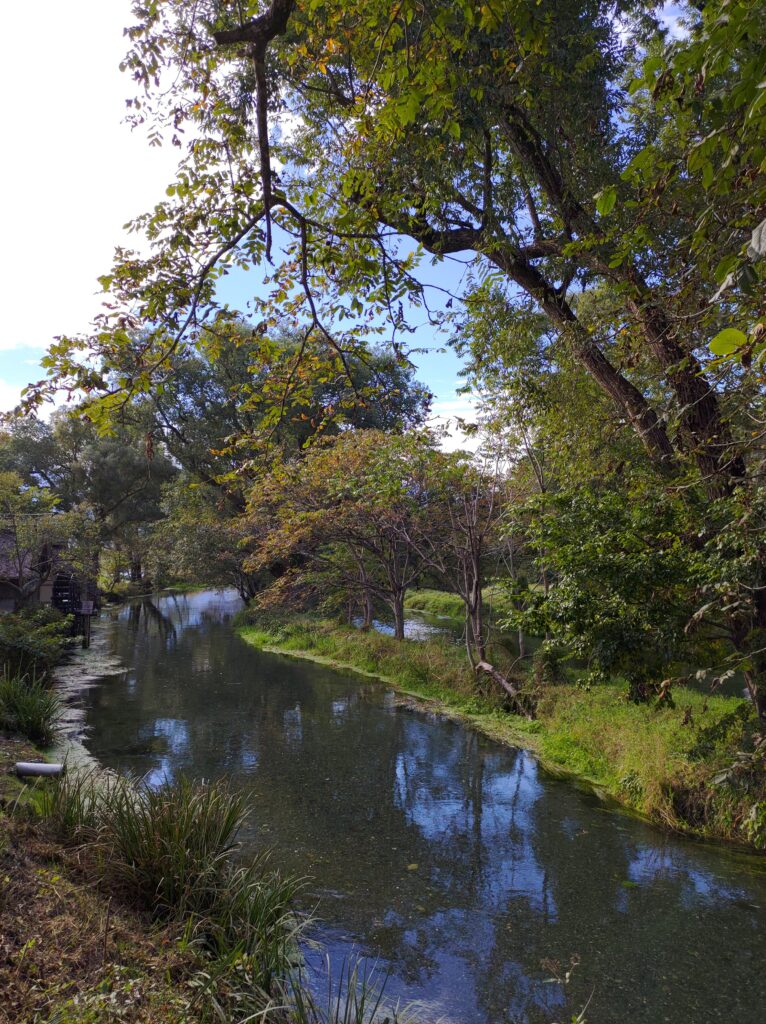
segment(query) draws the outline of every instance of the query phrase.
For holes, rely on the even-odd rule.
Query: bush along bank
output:
[[[97,769],[71,773],[35,788],[36,799],[0,817],[0,870],[6,882],[0,894],[0,1024],[46,1020],[58,1024],[233,1024],[250,1020],[289,1024],[371,1024],[385,1014],[391,1024],[404,1024],[410,1017],[406,1009],[382,1008],[382,985],[352,962],[343,966],[326,1001],[309,989],[301,958],[301,940],[309,921],[296,913],[292,902],[302,882],[272,869],[266,854],[238,857],[238,833],[245,815],[244,798],[222,782],[204,785],[182,779],[158,789]]]
[[[731,841],[759,851],[766,851],[766,774],[763,769],[763,750],[757,748],[756,721],[749,701],[677,688],[673,703],[636,704],[626,700],[627,686],[622,679],[588,689],[562,677],[548,683],[540,661],[533,665],[525,687],[535,710],[531,720],[509,712],[504,696],[493,691],[489,682],[478,686],[460,646],[441,640],[400,640],[307,615],[276,616],[249,609],[239,614],[236,627],[244,640],[260,648],[374,676],[409,695],[429,701],[437,710],[465,721],[494,739],[535,751],[547,771],[580,779],[625,807],[663,826],[707,839]]]

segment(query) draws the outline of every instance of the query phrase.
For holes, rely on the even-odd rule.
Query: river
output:
[[[356,675],[257,651],[236,636],[230,620],[241,604],[233,593],[204,592],[156,598],[104,613],[95,628],[95,684],[82,692],[85,746],[103,765],[147,775],[158,784],[182,772],[201,779],[226,775],[247,791],[251,809],[244,849],[268,846],[281,869],[310,878],[304,901],[318,910],[313,931],[337,966],[355,950],[389,974],[387,998],[422,1001],[421,1018],[466,1024],[532,1023],[570,1020],[550,960],[566,968],[573,957],[580,959],[567,991],[576,1009],[589,999],[588,1024],[700,1024],[714,1021],[763,1024],[766,994],[766,875],[761,860],[669,835],[607,807],[584,788],[548,776],[529,753],[497,744],[455,722],[401,705],[386,686]]]

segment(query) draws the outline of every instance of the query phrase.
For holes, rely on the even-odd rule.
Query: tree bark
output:
[[[363,616],[362,629],[365,631],[369,631],[372,627],[374,619],[372,596],[369,589],[365,588],[363,596]]]
[[[398,591],[393,594],[391,601],[391,606],[394,617],[394,635],[397,640],[403,640],[405,635],[404,632],[404,591]]]

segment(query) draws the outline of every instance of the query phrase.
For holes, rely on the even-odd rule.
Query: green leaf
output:
[[[617,193],[616,186],[608,186],[595,195],[597,212],[602,216],[606,216],[611,212],[615,205],[617,197]]]
[[[715,355],[722,356],[726,356],[730,355],[747,342],[747,337],[745,333],[738,329],[729,327],[722,330],[711,341],[709,347],[711,352]]]
[[[663,64],[663,58],[656,56],[652,56],[645,60],[643,66],[644,77],[647,81],[653,78],[654,74],[662,68]]]

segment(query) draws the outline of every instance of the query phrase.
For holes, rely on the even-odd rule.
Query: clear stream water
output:
[[[423,1019],[468,1024],[569,1021],[563,990],[542,962],[580,960],[567,992],[575,1008],[590,1000],[589,1024],[699,1024],[716,1021],[763,1024],[766,995],[766,876],[762,861],[667,835],[604,805],[589,792],[546,775],[528,753],[499,745],[460,725],[398,704],[388,687],[354,675],[257,651],[238,639],[230,624],[240,601],[231,593],[203,592],[130,605],[101,617],[93,663],[96,677],[101,658],[107,672],[82,692],[86,748],[105,765],[149,775],[158,784],[180,772],[207,778],[226,775],[246,790],[252,807],[245,848],[269,846],[282,869],[311,877],[305,903],[318,907],[314,931],[337,965],[356,951],[388,973],[387,998],[424,1001]]]

